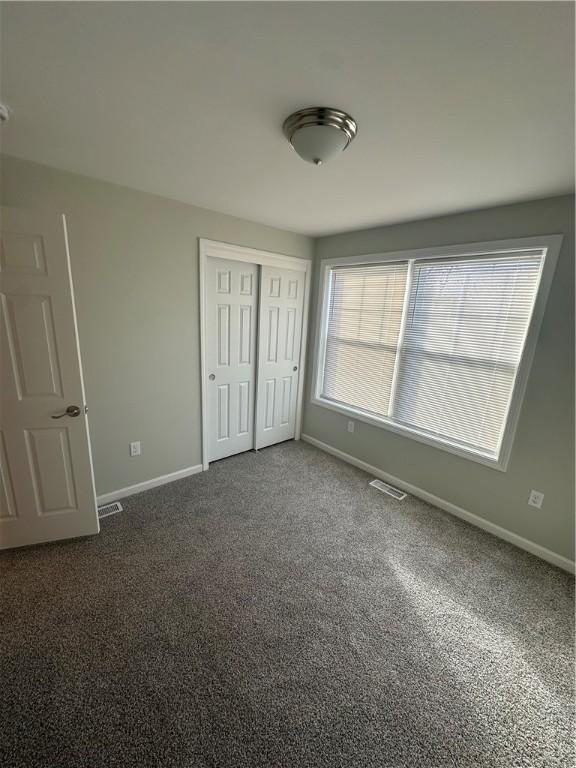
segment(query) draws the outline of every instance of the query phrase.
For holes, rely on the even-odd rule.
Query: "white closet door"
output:
[[[262,448],[283,441],[294,438],[298,390],[305,273],[262,265],[260,284],[258,379],[256,430],[256,449]]]
[[[254,403],[255,399],[258,266],[251,264],[208,257],[206,273],[206,350],[205,354],[208,398],[209,462],[254,448]]]

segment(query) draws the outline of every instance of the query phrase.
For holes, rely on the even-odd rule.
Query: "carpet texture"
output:
[[[0,558],[0,764],[5,768],[36,767],[291,768],[401,768],[572,767],[573,579],[561,571],[412,497],[399,502],[368,486],[368,475],[307,445],[292,442],[215,463],[208,472],[124,500],[125,513],[104,519],[100,536],[4,553]]]

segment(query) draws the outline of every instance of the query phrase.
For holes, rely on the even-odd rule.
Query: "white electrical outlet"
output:
[[[141,445],[140,441],[130,442],[130,456],[132,457],[141,455]]]
[[[347,423],[347,431],[350,433],[354,433],[355,429],[355,422],[351,420],[350,419]]]
[[[542,506],[544,498],[544,493],[536,490],[531,490],[528,500],[528,504],[536,508],[540,509]]]

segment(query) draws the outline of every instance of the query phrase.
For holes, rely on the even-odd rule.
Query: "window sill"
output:
[[[402,426],[379,417],[371,415],[353,407],[333,402],[317,396],[313,396],[310,401],[313,404],[391,432],[435,448],[500,471],[505,472],[507,467],[507,460],[502,459],[502,451],[499,459],[495,459],[477,452],[463,448],[448,441],[430,437],[414,429]]]

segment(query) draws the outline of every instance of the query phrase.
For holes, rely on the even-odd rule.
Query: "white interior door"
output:
[[[1,335],[0,486],[0,549],[98,533],[99,527],[90,453],[88,430],[64,216],[2,208],[0,224]]]
[[[206,312],[205,353],[206,386],[208,398],[208,438],[209,462],[254,448],[254,411],[256,368],[256,350],[258,267],[254,264],[208,257],[206,268]]]
[[[294,438],[295,432],[299,374],[305,276],[304,272],[262,265],[261,270],[258,370],[258,381],[256,427],[256,449],[262,448],[283,441]]]

